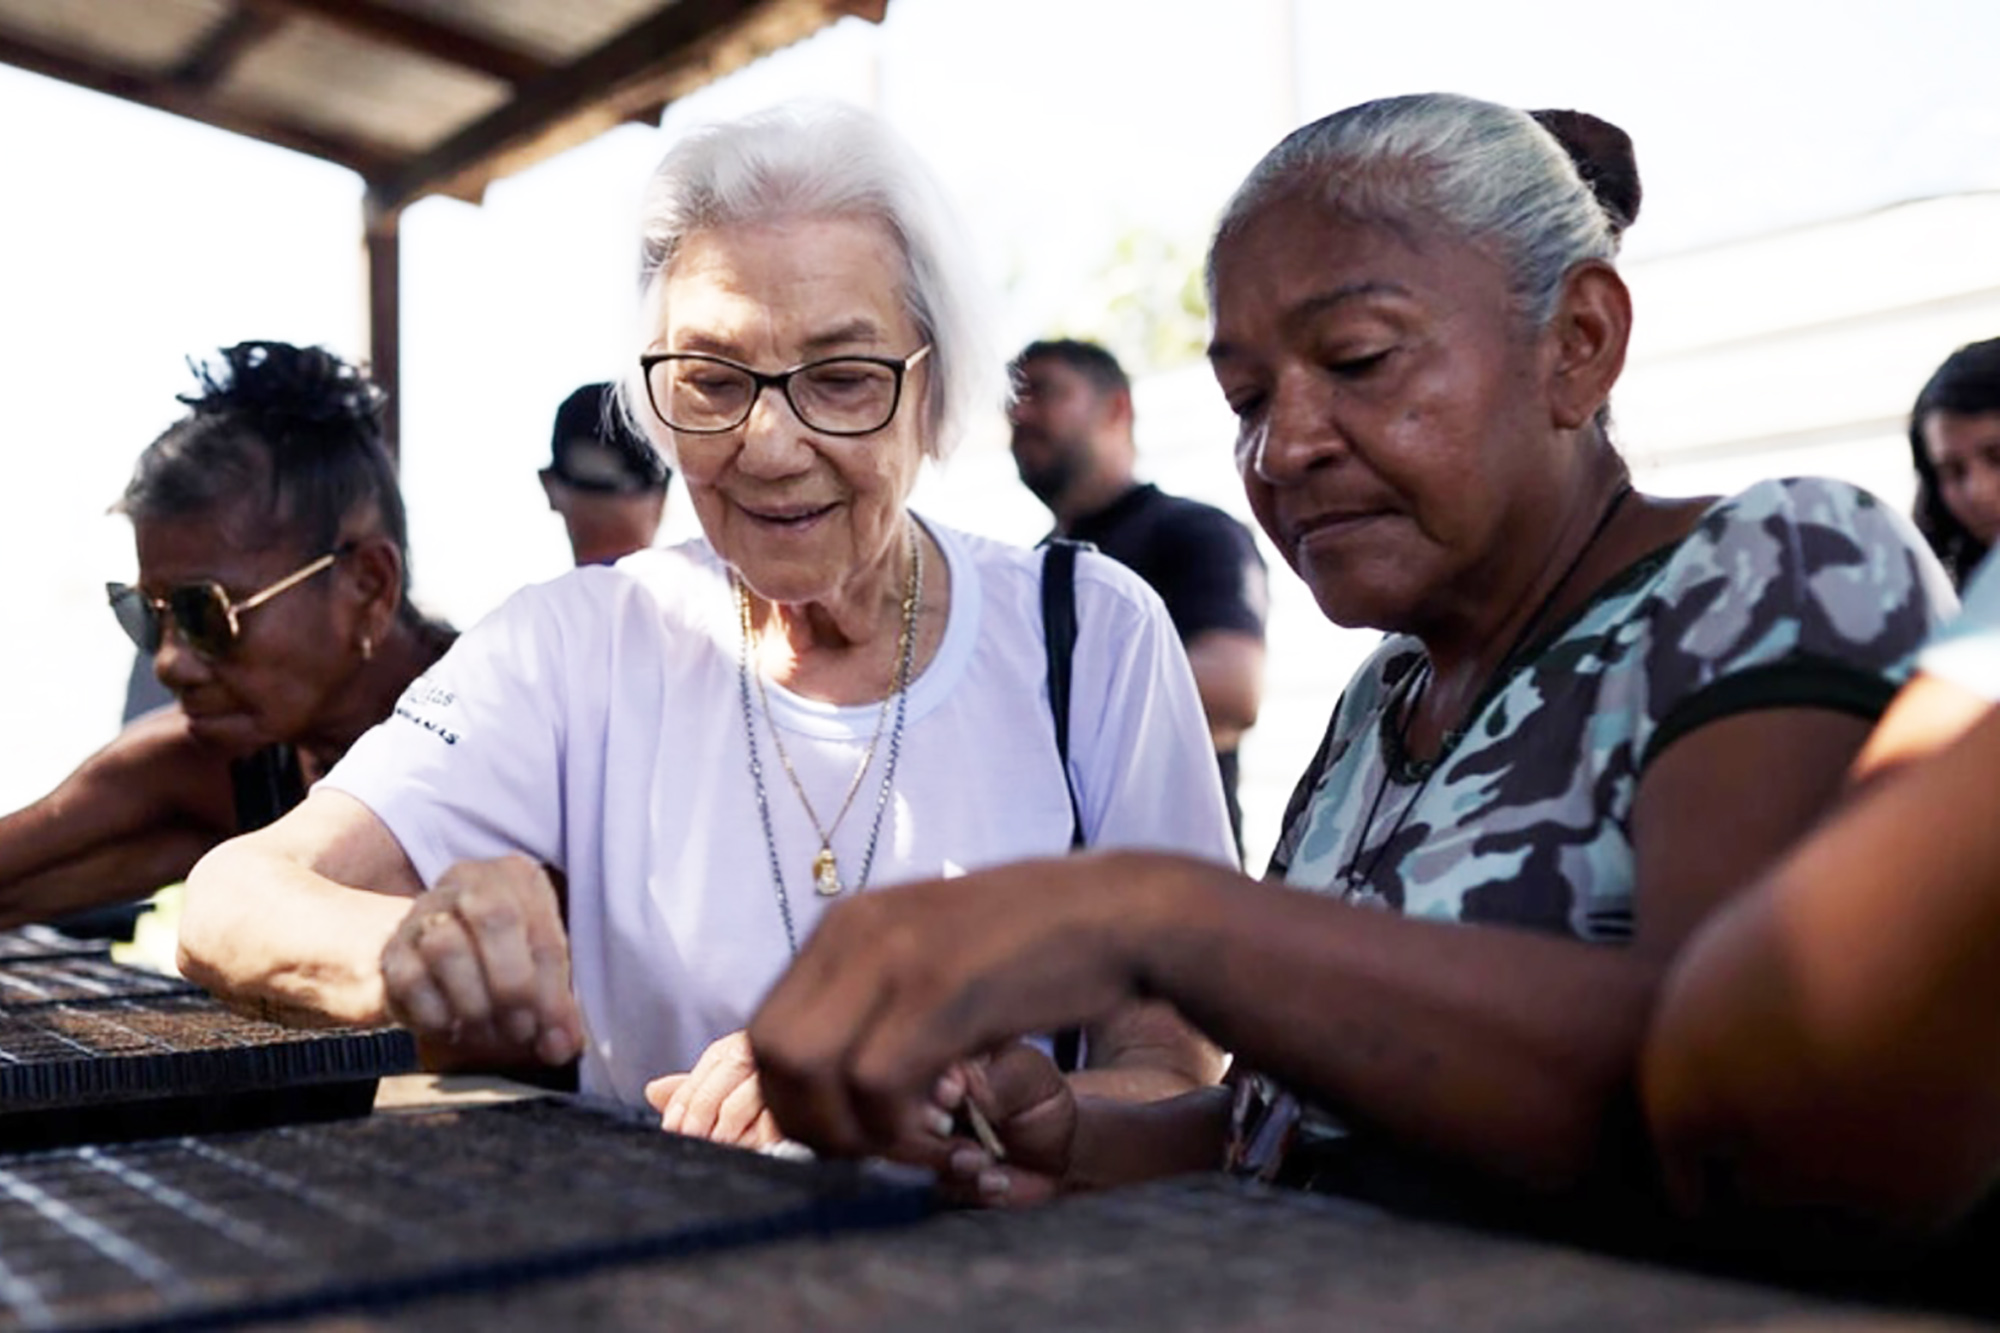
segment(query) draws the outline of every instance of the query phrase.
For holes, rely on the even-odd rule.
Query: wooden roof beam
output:
[[[644,113],[656,114],[663,105],[661,79],[702,60],[712,43],[725,39],[765,10],[795,9],[828,20],[850,13],[880,21],[886,0],[676,0],[572,63],[521,89],[516,98],[434,148],[370,182],[371,207],[393,212],[432,192],[476,198],[488,182]]]
[[[371,180],[388,172],[399,156],[386,148],[332,136],[319,131],[239,109],[218,105],[202,90],[177,85],[167,80],[97,67],[47,48],[0,30],[0,63],[206,124],[346,167]]]
[[[228,13],[167,76],[167,82],[190,92],[202,92],[211,89],[228,74],[242,55],[276,31],[284,23],[281,18],[238,8]]]
[[[482,36],[383,5],[379,0],[241,0],[248,7],[269,16],[309,18],[378,43],[482,74],[518,87],[545,77],[554,67],[537,56]]]

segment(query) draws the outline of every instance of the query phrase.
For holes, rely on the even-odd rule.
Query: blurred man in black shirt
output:
[[[1011,447],[1022,481],[1053,512],[1056,535],[1089,543],[1131,568],[1150,584],[1164,601],[1191,662],[1210,730],[1241,855],[1241,815],[1237,797],[1237,751],[1243,734],[1255,723],[1261,698],[1267,599],[1266,569],[1248,529],[1221,509],[1168,494],[1135,478],[1134,416],[1128,377],[1108,350],[1091,343],[1065,339],[1030,343],[1012,363]]]

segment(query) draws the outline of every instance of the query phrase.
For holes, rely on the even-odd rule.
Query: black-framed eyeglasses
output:
[[[137,587],[115,582],[106,585],[110,605],[120,625],[142,653],[156,654],[164,638],[166,618],[170,617],[188,646],[203,658],[216,661],[228,655],[241,636],[240,615],[266,603],[329,568],[354,548],[351,542],[326,553],[274,583],[237,601],[221,584],[209,579],[172,588],[163,597],[153,598]]]
[[[828,436],[868,435],[887,427],[898,409],[906,373],[931,353],[932,344],[924,344],[906,357],[840,356],[807,362],[770,375],[729,359],[702,353],[651,353],[640,358],[651,406],[661,421],[674,431],[693,434],[720,434],[736,429],[747,420],[762,390],[773,387],[783,393],[793,412],[807,428]]]

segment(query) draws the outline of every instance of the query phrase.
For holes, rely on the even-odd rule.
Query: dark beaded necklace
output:
[[[1634,488],[1628,480],[1614,492],[1585,541],[1516,635],[1483,686],[1460,726],[1447,731],[1434,758],[1407,765],[1418,777],[1417,785],[1384,836],[1373,847],[1365,865],[1361,863],[1364,853],[1370,853],[1369,838],[1398,764],[1406,760],[1406,742],[1410,723],[1433,671],[1428,655],[1403,675],[1385,695],[1379,714],[1384,742],[1393,738],[1393,754],[1383,754],[1381,777],[1363,819],[1351,858],[1337,876],[1344,893],[1352,895],[1366,886],[1423,797],[1435,773],[1444,765],[1474,720],[1483,712],[1493,693],[1511,679],[1523,649],[1529,646],[1553,605],[1618,515]]]

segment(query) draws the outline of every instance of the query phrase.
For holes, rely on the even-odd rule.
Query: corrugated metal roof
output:
[[[666,102],[849,14],[880,21],[888,0],[0,0],[0,61],[321,157],[356,170],[368,180],[372,207],[392,212],[429,193],[477,200],[489,183],[630,119],[656,119]]]

